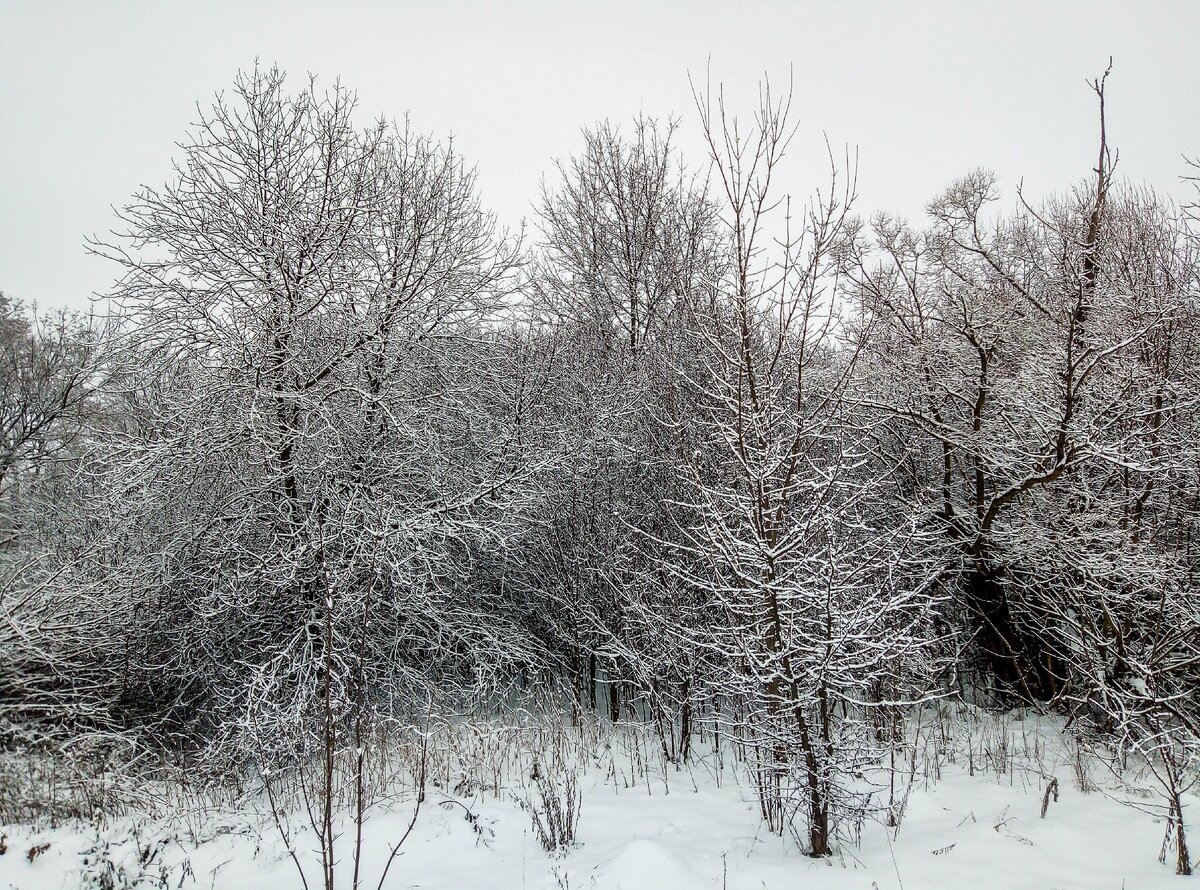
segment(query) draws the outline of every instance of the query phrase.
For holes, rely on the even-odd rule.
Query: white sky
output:
[[[479,165],[484,199],[510,225],[526,216],[553,158],[579,150],[579,128],[605,117],[624,122],[637,112],[683,117],[681,145],[695,164],[702,161],[687,75],[724,80],[736,106],[747,110],[764,71],[780,86],[793,67],[800,135],[787,172],[786,185],[803,194],[822,182],[823,138],[859,149],[860,210],[892,209],[914,217],[950,180],[980,165],[998,171],[1010,197],[1022,177],[1029,196],[1062,189],[1089,173],[1096,150],[1095,102],[1085,83],[1115,57],[1109,92],[1109,129],[1124,175],[1180,197],[1192,193],[1178,181],[1187,170],[1182,157],[1200,154],[1200,2],[774,3],[734,0],[625,3],[523,2],[23,2],[0,0],[0,290],[42,305],[85,307],[90,294],[110,287],[113,270],[83,250],[83,237],[112,226],[111,205],[123,203],[141,183],[162,184],[196,107],[230,85],[237,69],[277,63],[298,83],[308,71],[358,91],[362,119],[410,113],[417,129],[456,137],[461,152]]]

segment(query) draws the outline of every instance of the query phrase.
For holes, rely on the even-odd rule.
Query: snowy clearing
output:
[[[1055,721],[998,721],[985,715],[951,745],[930,745],[922,750],[899,828],[885,828],[880,817],[865,820],[858,845],[844,839],[828,859],[807,858],[792,837],[767,833],[743,767],[723,760],[723,750],[700,750],[695,764],[678,769],[646,755],[646,735],[631,726],[570,739],[582,802],[575,845],[551,856],[543,850],[518,799],[528,798],[525,777],[510,763],[499,792],[431,778],[425,803],[383,886],[387,888],[595,888],[599,890],[657,890],[663,888],[886,890],[972,887],[989,890],[1175,887],[1181,880],[1155,858],[1164,834],[1164,820],[1143,810],[1155,803],[1151,791],[1137,783],[1123,784],[1094,760],[1086,767],[1093,790],[1081,792],[1074,758]],[[58,888],[189,887],[246,890],[305,886],[260,798],[238,806],[206,809],[194,805],[160,817],[128,816],[106,826],[6,827],[8,853],[0,861],[0,889],[54,890]],[[378,810],[364,820],[360,886],[376,888],[392,847],[412,820],[414,793],[409,786],[386,811]],[[320,866],[310,827],[295,813],[287,824],[310,887],[320,886]],[[337,886],[353,886],[353,820],[344,812],[339,819]],[[1059,798],[1040,816],[1046,797],[1046,776],[1058,779]],[[1006,726],[1008,751],[996,744]],[[462,777],[461,759],[450,776]]]

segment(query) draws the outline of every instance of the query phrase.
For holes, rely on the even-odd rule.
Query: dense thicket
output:
[[[925,223],[857,215],[854,170],[835,167],[807,204],[774,189],[792,134],[788,103],[767,91],[740,125],[719,94],[696,96],[710,158],[689,167],[674,146],[675,123],[598,124],[544,182],[530,243],[509,237],[481,205],[473,172],[449,145],[383,121],[363,130],[345,89],[288,91],[279,72],[254,70],[195,124],[167,185],[142,190],[120,213],[121,229],[91,245],[121,269],[106,321],[37,317],[0,297],[0,659],[0,739],[10,751],[86,732],[112,733],[225,770],[276,769],[362,749],[362,735],[439,708],[534,694],[547,706],[654,723],[667,760],[685,761],[699,719],[736,739],[756,765],[764,820],[782,833],[799,813],[805,849],[825,855],[843,828],[850,779],[886,752],[908,708],[947,695],[995,705],[1030,701],[1068,713],[1079,732],[1152,763],[1179,826],[1180,869],[1188,868],[1179,797],[1200,745],[1196,530],[1200,519],[1198,238],[1185,209],[1117,181],[1103,134],[1096,169],[1062,195],[1002,212],[994,176],[972,172],[931,202]]]

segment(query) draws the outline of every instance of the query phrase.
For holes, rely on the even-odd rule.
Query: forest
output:
[[[412,887],[422,829],[435,815],[485,847],[501,833],[488,807],[511,804],[555,887],[607,886],[568,870],[601,820],[587,788],[689,795],[701,774],[735,785],[750,811],[743,832],[775,840],[794,868],[851,860],[870,833],[900,841],[910,799],[953,770],[1028,785],[1031,823],[1055,820],[1059,795],[1129,791],[1116,811],[1151,826],[1137,866],[1186,876],[1200,754],[1200,420],[1200,209],[1131,183],[1105,128],[1105,72],[1078,93],[1096,109],[1095,154],[1055,195],[1013,194],[984,169],[932,189],[924,219],[860,212],[855,155],[834,146],[807,196],[780,191],[796,127],[793,87],[764,80],[752,107],[732,107],[719,84],[697,80],[684,116],[590,123],[572,155],[550,161],[524,230],[505,230],[488,208],[471,160],[415,122],[372,118],[346,86],[255,66],[201,108],[179,145],[169,181],[136,192],[87,248],[107,260],[116,283],[91,312],[45,312],[0,295],[0,765],[0,886],[18,865],[26,883],[66,841],[33,842],[64,825],[141,827],[83,851],[77,887],[209,886],[209,878],[144,826],[218,825],[214,812],[256,813],[254,835],[275,846],[280,887]],[[683,157],[679,129],[701,132],[708,156]],[[905,886],[885,847],[877,887]],[[737,884],[723,853],[705,887]]]

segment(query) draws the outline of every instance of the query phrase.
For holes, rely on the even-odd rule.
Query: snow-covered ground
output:
[[[867,820],[858,845],[842,842],[838,855],[820,861],[803,856],[792,838],[769,835],[759,819],[751,786],[729,762],[717,771],[713,757],[681,770],[654,765],[637,775],[604,767],[595,757],[581,756],[577,765],[582,800],[576,845],[552,857],[540,847],[516,785],[464,794],[432,786],[413,830],[392,865],[384,887],[459,890],[466,888],[575,888],[582,890],[660,890],[667,888],[916,890],[920,888],[1137,890],[1187,885],[1158,856],[1165,825],[1144,809],[1156,805],[1151,789],[1095,774],[1095,790],[1081,792],[1067,746],[1052,727],[1039,726],[1031,755],[1028,727],[1012,727],[1025,754],[1009,752],[1000,769],[980,736],[979,758],[959,756],[919,770],[898,829]],[[93,887],[188,887],[250,890],[304,886],[270,817],[244,803],[239,809],[181,810],[171,817],[119,819],[102,828],[5,826],[7,853],[0,857],[0,890]],[[389,812],[377,811],[365,821],[361,887],[375,889],[390,849],[410,825],[413,799],[407,794]],[[293,843],[313,890],[322,885],[313,832],[293,821]],[[351,887],[353,824],[345,821],[339,839],[338,887]],[[1041,819],[1045,780],[1056,776],[1061,794]],[[30,861],[29,851],[49,844]]]

